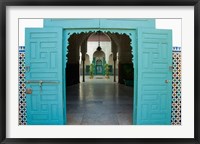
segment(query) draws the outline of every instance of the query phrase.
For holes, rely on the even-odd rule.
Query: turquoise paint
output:
[[[155,28],[155,20],[153,19],[100,19],[100,27],[103,28],[110,28],[114,29],[112,28],[121,29],[135,29],[140,27],[145,28]]]
[[[44,27],[61,27],[67,29],[77,29],[86,28],[90,29],[101,28],[105,29],[109,28],[114,29],[112,28],[121,29],[135,29],[139,27],[148,28],[155,28],[155,20],[153,19],[44,19]]]
[[[64,108],[63,113],[63,118],[66,125],[67,123],[67,109],[66,105],[67,107],[66,98],[66,64],[67,58],[66,56],[68,52],[67,45],[68,47],[68,40],[65,40],[67,39],[70,37],[67,35],[67,31],[63,31],[62,41],[63,41],[62,56],[62,69],[63,75],[62,73],[63,79],[63,94],[64,92],[63,99],[63,110]],[[63,38],[67,38],[65,39]]]
[[[172,71],[169,66],[172,66],[172,34],[171,30],[146,29],[137,29],[138,35],[138,82],[137,86],[138,86],[137,108],[136,124],[145,125],[170,125],[171,121],[171,106],[172,84]],[[168,79],[168,83],[164,82]]]
[[[104,57],[101,65],[99,65],[96,63],[97,61],[95,57],[94,56],[92,64],[93,62],[94,65],[94,75],[105,75],[105,71],[104,66],[106,63],[105,59]],[[102,70],[102,71],[100,74],[97,69],[98,69],[99,66]]]
[[[80,34],[82,32],[86,33],[91,32],[97,32],[99,29],[103,32],[108,32],[112,33],[125,34],[129,36],[131,40],[132,53],[133,57],[132,61],[134,66],[134,107],[133,124],[170,124],[169,111],[171,115],[171,100],[168,98],[171,98],[171,83],[168,84],[167,88],[168,92],[166,92],[167,97],[167,110],[163,111],[166,115],[166,117],[163,116],[163,113],[157,114],[152,113],[152,116],[149,116],[145,122],[143,118],[142,113],[144,113],[143,109],[146,109],[146,113],[151,114],[150,109],[147,109],[146,105],[142,99],[143,89],[140,88],[143,86],[141,72],[144,72],[140,65],[148,66],[148,63],[142,63],[141,52],[142,54],[142,41],[143,39],[142,34],[145,30],[144,31],[139,28],[150,28],[154,30],[148,32],[154,32],[158,33],[167,32],[165,31],[155,29],[155,19],[63,19],[44,19],[44,30],[47,30],[48,33],[47,37],[52,35],[52,29],[54,32],[55,28],[47,29],[53,27],[60,27],[60,29],[63,29],[63,33],[58,35],[62,41],[62,50],[60,49],[59,57],[63,60],[59,63],[62,63],[61,67],[57,70],[60,71],[59,77],[61,77],[61,85],[62,83],[60,94],[61,92],[60,101],[59,101],[61,105],[60,109],[61,113],[59,115],[60,123],[58,124],[63,124],[67,121],[66,116],[66,89],[65,91],[66,81],[65,69],[66,67],[68,50],[67,48],[69,44],[67,39],[74,33]],[[158,49],[165,53],[169,54],[168,55],[167,61],[169,65],[172,60],[172,55],[170,46],[172,41],[170,37],[171,33],[169,32],[167,41],[169,45],[167,49]],[[26,34],[26,46],[27,48],[26,55],[29,55],[30,49],[28,50],[31,40],[27,31]],[[33,124],[56,124],[51,121],[38,121]],[[28,124],[32,123],[30,118],[32,114],[29,107],[27,114],[28,113],[29,120]],[[47,43],[43,46],[50,48],[54,46],[53,43]],[[156,110],[156,109],[162,105],[158,105],[152,103],[152,109]],[[156,65],[157,69],[165,69],[164,65]],[[145,62],[147,61],[149,55],[145,55],[145,50],[143,54]],[[167,73],[167,78],[171,79],[171,72]],[[151,46],[154,42],[154,41],[150,41],[149,46]],[[37,31],[39,29],[34,29],[39,33],[43,30]],[[144,84],[149,80],[143,80]],[[155,38],[157,38],[156,35],[151,35]],[[29,64],[28,58],[26,58],[27,63]],[[160,121],[153,120],[160,118]],[[30,102],[30,97],[26,99]],[[160,44],[164,41],[160,40]],[[156,53],[153,57],[157,57]],[[49,75],[53,75],[49,71]],[[30,31],[35,30],[30,28]],[[41,62],[41,67],[43,67]],[[146,72],[151,72],[150,70]],[[148,43],[146,46],[148,47]]]
[[[56,27],[61,27],[69,29],[80,28],[99,28],[99,19],[44,19],[44,27],[53,27],[58,26]]]
[[[103,66],[101,65],[97,65],[95,66],[96,68],[96,75],[103,75]]]
[[[27,125],[60,125],[65,124],[63,112],[63,88],[62,65],[58,65],[58,63],[62,63],[62,32],[63,32],[62,28],[26,28],[26,39],[25,43],[26,47],[26,54],[25,65],[31,67],[26,72],[26,88],[32,88],[32,93],[27,95]],[[39,83],[42,81],[44,83]]]

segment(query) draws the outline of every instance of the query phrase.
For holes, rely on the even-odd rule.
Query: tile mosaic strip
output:
[[[174,125],[181,125],[181,52],[173,52],[173,64],[172,81],[172,108],[171,112],[172,110],[171,117],[171,124]]]
[[[21,52],[20,50],[22,49],[20,46],[19,51],[19,74],[18,72],[19,76],[19,85],[18,83],[19,91],[19,106],[18,104],[19,108],[19,125],[25,125],[27,124],[26,105],[26,97],[25,90],[26,92],[25,77],[25,52]]]

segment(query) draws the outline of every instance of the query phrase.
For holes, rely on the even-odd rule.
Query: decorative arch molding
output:
[[[82,54],[83,52],[87,53],[87,42],[88,38],[94,33],[88,33],[85,35],[83,35],[83,37],[80,43],[81,49]],[[86,47],[86,49],[83,49],[83,47]]]
[[[136,54],[137,48],[136,30],[136,29],[123,30],[115,29],[103,29],[99,28],[97,29],[72,29],[64,30],[64,36],[63,41],[64,51],[63,55],[64,53],[64,59],[65,67],[68,60],[68,56],[67,58],[68,52],[69,41],[68,40],[72,34],[79,34],[86,33],[84,34],[93,33],[99,31],[99,30],[105,33],[117,34],[121,34],[121,35],[125,34],[125,35],[129,36],[130,40],[130,44],[132,57],[132,60],[133,66],[136,62],[134,56]]]
[[[114,44],[116,46],[117,50],[118,51],[120,47],[120,43],[118,41],[120,40],[116,37],[118,36],[112,35],[112,33],[108,33],[107,35],[109,36],[111,40]],[[113,48],[112,46],[112,51],[114,51]]]
[[[100,32],[102,32],[100,35],[103,37],[107,37],[105,38],[104,39],[104,40],[109,41],[111,41],[110,35],[109,37],[107,33],[103,33],[100,29]],[[94,40],[97,35],[98,37],[98,34],[94,32],[88,37],[88,41],[93,41]],[[94,39],[91,38],[94,36]]]

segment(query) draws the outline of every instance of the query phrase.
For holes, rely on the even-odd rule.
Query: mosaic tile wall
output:
[[[181,48],[179,47],[173,47],[173,64],[172,81],[172,110],[171,115],[172,113],[171,120],[171,124],[174,125],[181,125]]]
[[[174,125],[181,125],[181,48],[179,47],[173,47],[173,66],[172,89],[172,110],[171,115],[172,113],[171,120],[171,124]],[[25,48],[24,46],[20,46],[19,49],[19,125],[25,125],[27,124],[26,113],[26,96],[25,92],[26,88],[25,81]]]
[[[26,88],[25,81],[25,48],[24,46],[20,46],[19,49],[19,70],[18,68],[19,72],[19,86],[18,84],[19,88],[19,125],[25,125],[27,124],[26,115],[26,96],[25,92]]]

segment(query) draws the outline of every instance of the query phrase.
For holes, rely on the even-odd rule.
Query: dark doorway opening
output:
[[[91,68],[81,62],[79,62],[84,60],[80,54],[81,53],[88,52],[89,47],[86,46],[86,50],[83,49],[84,45],[82,42],[87,41],[90,36],[95,33],[90,33],[72,34],[68,40],[69,41],[68,52],[68,61],[66,65],[66,89],[67,111],[67,124],[72,125],[132,125],[133,121],[133,87],[134,71],[132,61],[132,53],[130,43],[130,39],[128,35],[115,33],[113,34],[108,32],[104,34],[109,37],[111,41],[112,45],[112,56],[107,57],[111,57],[115,64],[115,66],[109,66],[109,68],[115,68],[115,75],[110,75],[110,79],[105,79],[103,71],[104,66],[102,59],[95,59],[96,65],[95,64],[96,76],[92,79],[90,79],[86,72]],[[85,77],[83,83],[81,75]],[[84,57],[88,56],[93,57],[85,53]],[[82,69],[79,68],[81,63]],[[84,40],[84,36],[88,38]],[[100,79],[99,75],[103,75]],[[118,42],[118,44],[114,43]]]

